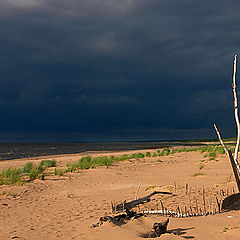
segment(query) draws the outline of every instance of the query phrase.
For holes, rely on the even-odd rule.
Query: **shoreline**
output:
[[[168,147],[186,146],[187,147],[196,146],[200,146],[212,144],[219,144],[215,142],[134,142],[126,143],[128,142],[123,142],[119,144],[116,142],[108,143],[91,143],[88,146],[87,143],[78,143],[80,144],[72,143],[58,143],[56,144],[52,143],[46,144],[38,143],[40,144],[35,143],[31,144],[29,143],[23,144],[25,143],[13,144],[15,143],[10,144],[6,143],[7,144],[1,144],[0,161],[11,160],[23,158],[27,158],[40,157],[60,155],[69,154],[79,154],[87,151],[92,152],[99,151],[104,152],[114,151],[112,152],[121,151],[129,151],[149,149],[154,149]]]

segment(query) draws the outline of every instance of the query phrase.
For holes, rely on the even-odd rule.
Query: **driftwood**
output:
[[[124,201],[123,203],[116,205],[114,210],[118,212],[123,211],[125,211],[127,209],[129,210],[141,204],[143,204],[149,202],[151,197],[157,194],[167,194],[172,195],[172,193],[168,192],[158,191],[154,191],[154,192],[144,197],[128,202]]]
[[[108,216],[100,217],[99,222],[95,224],[92,225],[93,228],[101,226],[103,223],[104,222],[111,222],[117,225],[121,225],[127,223],[128,220],[132,219],[136,219],[145,215],[142,213],[137,213],[133,211],[126,209],[126,214],[119,214],[115,216]]]
[[[152,229],[148,237],[149,238],[154,238],[159,237],[163,234],[167,232],[167,227],[169,222],[169,218],[164,221],[159,223],[155,222],[153,225]]]

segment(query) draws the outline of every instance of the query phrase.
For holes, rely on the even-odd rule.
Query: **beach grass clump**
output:
[[[99,157],[86,156],[82,157],[77,163],[70,164],[69,162],[67,165],[68,168],[64,171],[67,172],[72,172],[76,170],[80,169],[84,170],[97,167],[98,166],[107,166],[107,167],[111,166],[114,162],[119,161],[123,161],[131,159],[138,159],[146,157],[144,153],[135,153],[131,155],[124,154],[116,157],[112,155],[110,156],[97,156]]]
[[[105,156],[98,156],[100,157],[96,157],[91,160],[91,162],[90,162],[92,167],[101,166],[105,166],[109,167],[111,164],[112,166],[113,160],[114,162],[113,158],[112,158]]]
[[[154,152],[152,155],[152,157],[157,157],[157,153]]]
[[[161,156],[165,156],[170,154],[170,150],[168,148],[164,148],[162,151],[158,151],[158,155]]]
[[[91,163],[92,157],[90,156],[86,156],[84,157],[83,157],[79,160],[77,164],[78,168],[85,170],[83,169],[89,169],[91,167]]]
[[[35,165],[31,162],[26,163],[22,168],[8,168],[3,170],[0,174],[0,185],[6,184],[5,185],[13,184],[17,183],[22,184],[27,181],[31,181],[37,178],[44,180],[45,176],[44,172],[48,167],[52,167],[56,165],[56,161],[54,160],[42,160],[39,165]]]
[[[151,157],[151,153],[150,152],[146,152],[145,156],[146,154],[146,157]]]
[[[210,161],[215,160],[215,159],[217,155],[215,151],[214,152],[210,152],[208,155],[209,159],[208,160]]]
[[[41,161],[39,166],[43,166],[48,168],[49,167],[56,167],[56,160],[43,160]]]
[[[29,173],[33,168],[33,163],[31,162],[29,162],[25,164],[22,168],[22,172],[25,173]]]
[[[112,161],[116,160],[115,159],[115,156],[112,155],[108,158]]]
[[[200,147],[186,147],[182,148],[177,148],[172,150],[171,153],[171,154],[183,152],[188,152],[197,151],[201,149]]]
[[[131,155],[131,158],[139,159],[140,158],[144,158],[145,157],[144,153],[135,153]]]
[[[216,148],[216,146],[214,145],[205,145],[207,146],[203,146],[200,151],[202,152],[200,153],[210,152],[214,152]]]
[[[218,154],[225,154],[225,151],[223,147],[217,147],[215,151],[217,155]]]
[[[63,176],[65,171],[63,169],[59,169],[55,168],[54,173],[54,175],[61,176]]]
[[[23,181],[22,170],[23,169],[15,168],[8,168],[4,170],[3,169],[0,175],[0,185],[7,184],[7,185],[10,184],[21,183]]]
[[[32,169],[31,169],[29,173],[29,180],[32,181],[36,179],[37,177],[38,179],[39,172],[37,167]]]
[[[43,173],[47,168],[46,166],[43,166],[39,164],[36,168],[39,174]]]
[[[174,154],[178,152],[177,149],[173,149],[169,152],[172,154]]]
[[[32,167],[30,171],[29,172],[29,181],[32,181],[38,178],[42,179],[43,180],[45,179],[45,175],[44,171],[48,168],[40,163],[39,165],[35,166],[32,165]]]
[[[123,154],[123,155],[116,157],[115,157],[111,160],[122,161],[128,160],[133,158],[132,155]]]
[[[78,169],[78,163],[71,163],[73,164],[68,163],[67,166],[68,168],[64,171],[67,172],[72,172]]]
[[[198,176],[205,175],[205,174],[201,172],[197,172],[193,174],[194,177]]]
[[[204,163],[200,163],[199,168],[199,170],[202,170],[204,167],[205,166]]]

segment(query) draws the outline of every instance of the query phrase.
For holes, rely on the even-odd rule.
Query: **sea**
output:
[[[72,154],[84,152],[89,151],[100,151],[104,152],[109,151],[135,150],[144,149],[149,149],[161,147],[165,145],[161,142],[86,142],[84,143],[0,143],[0,160],[7,160],[21,158],[33,157],[53,155],[68,154]]]
[[[101,152],[112,151],[134,150],[147,149],[153,149],[171,146],[182,145],[192,145],[192,143],[188,143],[164,142],[162,141],[158,142],[152,141],[154,142],[97,142],[65,143],[0,143],[0,160],[6,160],[22,158],[46,156],[52,155],[71,154],[80,153],[88,151],[103,151]]]

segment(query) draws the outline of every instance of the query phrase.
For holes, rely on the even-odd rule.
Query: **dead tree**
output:
[[[235,55],[234,58],[233,78],[233,83],[232,83],[234,99],[234,108],[235,118],[237,129],[237,141],[234,156],[233,158],[232,153],[230,149],[229,151],[223,142],[219,131],[218,130],[216,125],[214,123],[214,127],[217,134],[220,142],[229,158],[232,166],[235,178],[238,187],[239,193],[240,191],[240,178],[239,180],[240,174],[240,168],[238,160],[238,155],[240,140],[240,126],[239,119],[238,106],[238,102],[236,88],[236,77],[237,59],[237,55]]]

